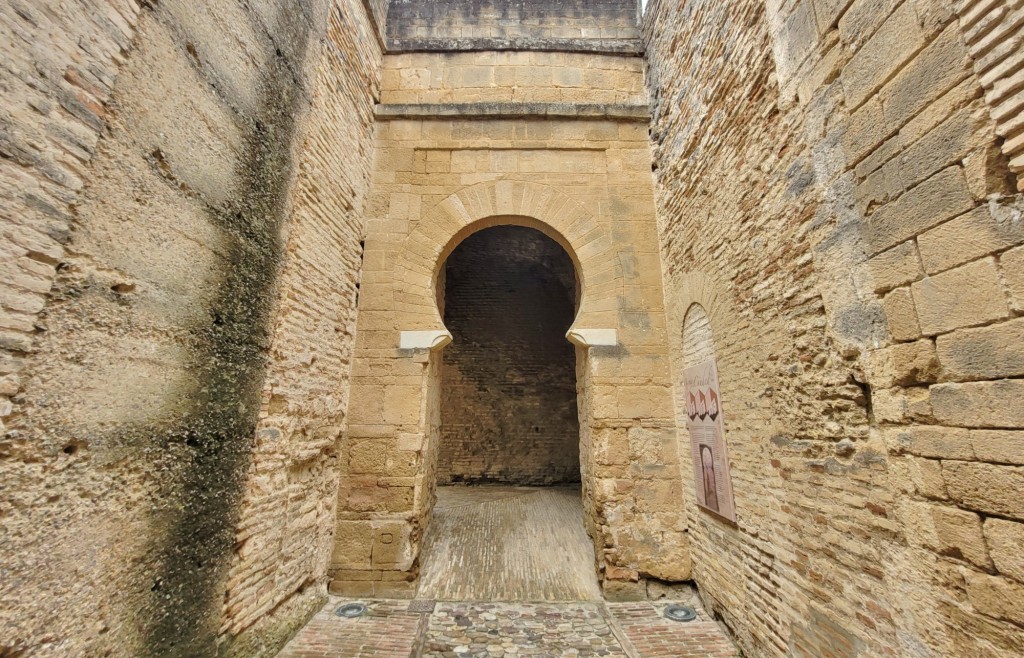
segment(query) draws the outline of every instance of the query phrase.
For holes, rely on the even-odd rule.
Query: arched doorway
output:
[[[437,465],[437,501],[424,548],[419,595],[430,598],[508,600],[577,600],[599,597],[591,542],[584,529],[580,485],[580,441],[576,378],[576,348],[565,338],[577,311],[579,290],[574,262],[559,243],[535,228],[500,224],[472,233],[453,249],[437,276],[438,308],[454,341],[443,350],[440,374],[440,424]]]
[[[479,231],[462,241],[445,262],[440,308],[453,341],[443,352],[438,484],[562,485],[580,483],[579,430],[575,375],[575,350],[564,336],[572,324],[576,303],[576,280],[572,260],[555,241],[530,227],[500,226]]]

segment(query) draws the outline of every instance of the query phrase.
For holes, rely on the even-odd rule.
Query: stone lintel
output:
[[[589,119],[626,121],[647,123],[650,119],[650,109],[648,105],[628,104],[575,103],[540,103],[485,102],[479,103],[379,104],[374,108],[377,120],[402,119],[485,118],[500,119],[532,118],[530,117]]]
[[[432,52],[527,51],[558,52],[596,54],[611,54],[635,56],[642,56],[644,52],[643,42],[638,38],[616,38],[604,39],[582,38],[488,37],[472,38],[428,38],[403,38],[389,37],[387,45],[387,54]]]

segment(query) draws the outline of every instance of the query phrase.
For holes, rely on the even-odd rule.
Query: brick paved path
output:
[[[662,615],[669,602],[641,602],[637,603],[611,603],[605,604],[621,630],[632,644],[636,655],[645,658],[723,658],[739,656],[734,647],[718,625],[701,611],[698,619],[692,622],[682,623],[668,620]]]
[[[601,600],[601,592],[594,569],[594,547],[583,525],[584,513],[579,488],[472,486],[437,488],[437,502],[425,540],[418,594],[419,598],[452,601],[569,601]]]
[[[670,622],[661,615],[667,602],[616,603],[588,602],[562,603],[436,603],[425,601],[369,601],[369,614],[358,619],[343,619],[333,613],[344,601],[334,597],[283,650],[278,658],[410,658],[414,657],[455,658],[618,656],[629,658],[736,658],[737,652],[718,626],[701,613],[700,619],[688,623]]]

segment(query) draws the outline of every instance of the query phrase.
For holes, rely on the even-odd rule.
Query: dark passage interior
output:
[[[576,290],[575,272],[571,259],[559,244],[536,229],[514,226],[498,226],[475,233],[462,242],[447,260],[442,284],[444,319],[455,340],[444,351],[442,378],[440,457],[438,471],[439,484],[474,483],[537,485],[578,483],[580,476],[574,349],[564,336],[574,318]]]

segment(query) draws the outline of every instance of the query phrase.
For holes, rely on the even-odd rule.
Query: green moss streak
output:
[[[250,119],[246,136],[247,158],[239,172],[242,190],[228,208],[211,212],[211,220],[233,238],[228,270],[212,304],[210,322],[192,329],[193,374],[202,387],[184,421],[166,436],[165,451],[156,461],[166,474],[161,487],[168,499],[158,523],[168,530],[157,549],[158,565],[144,617],[146,654],[156,656],[207,656],[216,654],[224,580],[233,550],[246,473],[250,463],[270,340],[270,330],[276,281],[284,253],[280,238],[291,169],[291,152],[296,116],[303,100],[298,84],[280,56],[264,73],[259,96],[267,101],[258,118]],[[309,25],[301,24],[286,33],[308,35]],[[302,24],[301,14],[293,20]]]

